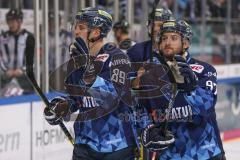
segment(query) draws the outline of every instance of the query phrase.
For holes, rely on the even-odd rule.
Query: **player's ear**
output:
[[[100,28],[95,28],[97,29],[94,29],[93,33],[94,37],[96,37],[100,36],[101,32]]]

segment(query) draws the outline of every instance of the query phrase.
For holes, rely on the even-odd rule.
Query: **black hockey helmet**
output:
[[[156,12],[153,12],[148,15],[148,19],[147,26],[149,26],[153,20],[153,19],[155,15],[155,20],[158,21],[163,21],[172,20],[174,19],[173,16],[172,12],[168,9],[158,8],[154,11]]]
[[[183,26],[181,27],[185,29],[182,29],[182,33],[184,37],[185,38],[189,40],[190,41],[191,41],[193,34],[192,28],[187,22],[183,20],[180,20],[178,21],[179,25]]]
[[[129,23],[126,21],[119,21],[115,23],[113,27],[114,32],[115,31],[119,29],[121,29],[123,33],[124,33],[128,34],[129,30],[128,32],[129,27]]]
[[[175,32],[180,34],[182,38],[189,38],[189,24],[188,27],[185,23],[184,24],[182,20],[169,20],[171,21],[166,21],[162,24],[160,32],[160,36],[161,36],[166,32]]]
[[[50,20],[54,20],[55,16],[54,11],[49,11],[48,14],[48,19]],[[60,14],[58,16],[60,22],[61,18],[61,15]]]
[[[79,12],[76,14],[75,19],[76,23],[78,21],[86,21],[89,28],[92,29],[98,27],[100,28],[101,32],[100,38],[102,38],[106,37],[109,31],[111,30],[112,26],[112,18],[111,14],[110,14],[102,8],[99,8],[90,7],[83,9]]]
[[[6,17],[6,21],[17,19],[15,20],[23,20],[23,13],[21,9],[11,9],[7,12]]]

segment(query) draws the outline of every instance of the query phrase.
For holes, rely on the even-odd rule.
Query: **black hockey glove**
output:
[[[89,51],[87,46],[84,40],[80,37],[79,37],[75,39],[74,43],[70,45],[70,52],[71,58],[75,59],[74,60],[74,63],[75,69],[81,69],[81,71],[84,75],[83,79],[87,81],[92,81],[95,77],[95,67],[93,63],[95,57],[91,57],[89,54]],[[88,83],[90,82],[86,82]]]
[[[86,69],[89,61],[89,51],[84,40],[80,37],[76,38],[74,42],[69,46],[69,50],[71,58],[75,61],[73,61],[75,69],[80,69],[80,68],[85,72]]]
[[[66,99],[62,97],[58,97],[54,98],[50,103],[50,107],[48,108],[47,106],[44,110],[44,116],[47,121],[50,125],[58,125],[61,120],[62,122],[62,118],[66,117],[69,113],[69,107]]]
[[[175,59],[177,62],[179,69],[180,74],[184,77],[184,83],[178,83],[178,89],[182,90],[186,92],[190,92],[194,90],[195,89],[197,85],[197,81],[198,79],[197,77],[190,67],[187,63],[185,59],[181,56],[176,54]]]
[[[73,56],[88,55],[89,55],[89,51],[87,46],[86,45],[85,41],[80,37],[77,37],[74,42],[70,45],[69,49],[71,57]]]
[[[174,143],[175,139],[171,132],[169,131],[165,131],[159,127],[153,124],[152,124],[148,126],[143,130],[141,137],[141,140],[144,147],[145,147],[151,151],[160,151],[165,149],[169,146]]]

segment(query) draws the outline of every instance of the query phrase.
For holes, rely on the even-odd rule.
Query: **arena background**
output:
[[[161,0],[159,6],[167,7],[172,10],[176,17],[184,19],[192,25],[194,34],[192,45],[190,51],[194,57],[212,64],[216,67],[218,75],[218,101],[216,106],[217,118],[228,160],[238,160],[240,157],[240,58],[240,0]],[[137,42],[140,42],[148,39],[146,24],[147,17],[152,8],[153,0],[91,0],[87,1],[81,0],[41,0],[0,0],[0,31],[7,31],[7,25],[5,19],[5,15],[9,8],[22,8],[24,13],[23,27],[34,33],[36,40],[35,73],[37,80],[44,92],[48,93],[49,98],[53,97],[56,93],[52,93],[49,87],[48,54],[52,54],[55,56],[56,64],[61,65],[59,61],[57,47],[54,53],[50,53],[47,46],[49,45],[48,36],[48,17],[48,11],[53,11],[56,15],[61,14],[61,25],[55,25],[55,34],[54,45],[59,46],[58,30],[62,28],[69,30],[75,13],[82,8],[89,6],[105,6],[113,15],[115,23],[120,19],[124,19],[130,23],[131,29],[131,38]],[[13,97],[0,97],[0,160],[14,160],[18,159],[31,160],[63,160],[70,159],[72,152],[72,147],[58,127],[49,126],[45,121],[42,115],[44,106],[37,95],[25,95]],[[115,41],[111,31],[107,39],[109,41]],[[73,135],[72,124],[68,122],[67,126]],[[55,24],[59,21],[55,18]],[[4,76],[0,71],[0,77]]]

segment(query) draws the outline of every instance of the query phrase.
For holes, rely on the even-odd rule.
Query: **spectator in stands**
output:
[[[172,12],[176,14],[174,14],[176,19],[182,18],[186,13],[187,8],[188,6],[189,0],[175,0],[177,1],[171,0],[164,0],[160,3],[163,3],[160,5],[164,6],[162,7],[168,9],[172,11],[174,11]]]
[[[50,72],[54,71],[58,66],[56,66],[55,59],[56,61],[55,52],[55,27],[54,20],[55,16],[53,11],[50,11],[48,15],[49,21],[49,68]],[[62,28],[60,28],[59,33],[59,48],[60,64],[62,64],[68,61],[69,59],[69,57],[68,48],[71,42],[72,38],[72,34],[66,30]],[[61,15],[58,16],[59,20],[59,26],[61,26]]]
[[[195,22],[196,20],[196,10],[195,12],[196,8],[196,0],[188,0],[188,3],[186,5],[186,12],[185,10],[184,18],[189,18],[190,23],[191,22]]]
[[[202,14],[204,14],[204,17],[208,19],[209,17],[210,19],[211,14],[209,9],[209,5],[207,2],[206,5],[205,4],[203,9],[202,4],[203,3],[205,3],[201,0],[188,0],[188,5],[186,9],[185,18],[190,18],[190,21],[196,22],[197,19],[194,18],[198,18],[202,17]],[[202,13],[203,12],[205,13]]]
[[[218,18],[222,18],[226,17],[227,10],[226,9],[226,1],[224,0],[211,0],[209,3],[209,8],[211,13],[211,17]]]
[[[233,18],[240,18],[240,1],[238,0],[232,0],[231,3],[232,11],[231,9],[232,17]]]
[[[11,9],[7,12],[6,17],[6,21],[8,25],[9,29],[8,31],[2,33],[0,37],[0,67],[3,72],[3,75],[1,81],[3,86],[5,86],[3,90],[2,89],[0,95],[5,96],[9,96],[20,95],[24,93],[29,93],[33,91],[31,85],[28,81],[27,78],[24,73],[25,69],[25,55],[26,41],[28,37],[29,36],[33,36],[32,34],[25,29],[22,29],[23,16],[23,12],[19,9]]]

